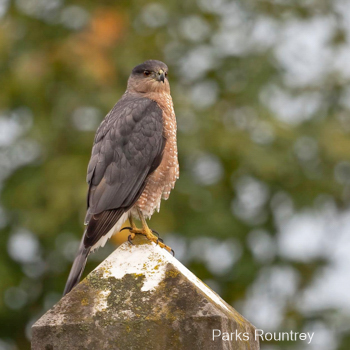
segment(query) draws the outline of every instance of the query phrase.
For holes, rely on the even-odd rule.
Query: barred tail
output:
[[[84,241],[85,231],[82,240],[80,244],[79,249],[74,261],[64,290],[63,295],[65,295],[71,291],[79,282],[82,274],[84,270],[86,264],[87,258],[90,252],[91,247],[85,248],[84,243]]]

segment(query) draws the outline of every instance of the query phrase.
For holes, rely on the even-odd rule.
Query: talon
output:
[[[131,233],[128,237],[128,240],[130,244],[134,245],[132,242],[132,241],[135,237],[135,233]]]
[[[121,229],[120,232],[124,230],[130,230],[128,231],[132,230],[132,227],[125,227]]]
[[[164,242],[162,238],[160,236],[158,232],[152,229],[153,230],[151,230],[154,235],[158,238],[156,242],[157,246],[159,242],[163,243]]]
[[[160,247],[165,249],[175,257],[175,251],[170,247],[163,243],[160,243]]]
[[[157,236],[159,239],[159,235],[160,236],[158,232],[152,229],[153,230],[151,230],[153,234]]]
[[[162,238],[158,237],[156,242],[155,242],[158,246],[160,241],[161,244],[162,243],[164,242]]]

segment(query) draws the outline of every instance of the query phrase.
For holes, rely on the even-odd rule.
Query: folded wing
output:
[[[87,180],[89,184],[89,188],[87,201],[88,207],[85,221],[87,228],[84,238],[84,247],[91,247],[112,228],[122,215],[132,207],[140,196],[146,184],[147,178],[159,165],[161,161],[166,140],[163,136],[163,124],[162,111],[155,101],[145,98],[123,97],[114,107],[101,124],[97,131],[88,168]]]

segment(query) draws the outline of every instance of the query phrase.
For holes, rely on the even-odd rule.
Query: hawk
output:
[[[87,198],[87,211],[85,221],[86,228],[64,290],[64,296],[79,282],[89,254],[98,248],[103,247],[108,239],[114,234],[118,232],[125,221],[129,218],[131,226],[129,239],[133,239],[136,233],[144,234],[150,240],[159,243],[162,248],[171,249],[159,241],[147,225],[146,218],[150,218],[155,210],[159,211],[161,199],[168,199],[170,192],[179,176],[179,170],[176,135],[176,121],[168,78],[168,68],[163,62],[155,60],[148,60],[133,69],[128,80],[126,92],[107,115],[100,125],[96,133],[87,172],[88,191]],[[142,229],[138,229],[134,223],[132,218],[139,218],[142,223]]]

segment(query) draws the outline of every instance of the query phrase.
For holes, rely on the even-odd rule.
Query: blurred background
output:
[[[0,0],[0,326],[0,350],[29,349],[32,324],[60,299],[83,229],[87,188],[85,177],[95,131],[102,119],[124,92],[128,75],[133,67],[147,59],[159,59],[167,63],[178,124],[178,142],[180,158],[180,178],[168,201],[162,203],[160,214],[154,214],[150,224],[176,252],[177,258],[208,284],[257,327],[269,331],[295,331],[316,332],[312,343],[278,342],[261,344],[264,350],[292,349],[343,350],[350,348],[350,207],[350,6],[347,0],[212,0],[152,2],[137,0],[126,1],[52,0]],[[91,271],[127,237],[125,233],[90,257],[85,273]]]

